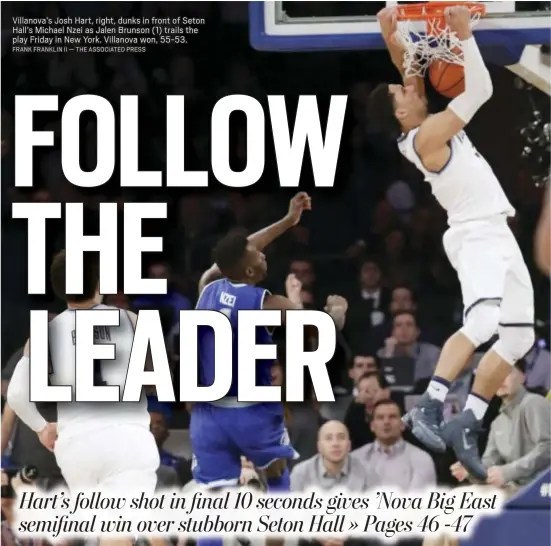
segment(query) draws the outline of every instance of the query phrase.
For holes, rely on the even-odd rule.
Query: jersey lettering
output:
[[[207,286],[203,292],[197,304],[197,309],[213,310],[221,313],[227,317],[231,323],[233,340],[232,357],[233,381],[227,396],[236,396],[238,380],[238,349],[237,344],[239,324],[236,313],[241,310],[260,310],[265,293],[265,289],[243,284],[234,284],[223,278]],[[211,328],[200,328],[198,334],[199,377],[202,385],[211,385],[214,381],[215,339]],[[256,364],[256,377],[257,385],[268,387],[271,383],[271,367],[274,361],[268,360],[258,360]],[[262,327],[258,327],[256,331],[256,341],[258,345],[272,344],[271,335]]]
[[[220,296],[220,303],[223,305],[230,307],[234,307],[236,302],[236,296],[234,295],[229,294],[225,292],[222,292]]]
[[[112,342],[110,328],[105,326],[94,326],[94,342],[103,341]],[[73,345],[76,345],[76,330],[71,330],[72,341]]]

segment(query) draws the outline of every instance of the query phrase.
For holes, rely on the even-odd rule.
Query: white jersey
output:
[[[147,408],[147,400],[144,393],[140,402],[136,403],[125,402],[113,403],[84,403],[80,402],[58,403],[58,434],[65,437],[110,426],[135,425],[149,429],[150,417]],[[74,339],[76,314],[75,309],[68,309],[50,321],[49,330],[50,356],[52,369],[51,380],[52,385],[71,385],[74,393],[76,364]],[[115,344],[115,360],[96,361],[97,369],[101,374],[101,379],[108,385],[117,385],[124,388],[134,336],[134,327],[129,315],[125,310],[118,309],[120,314],[119,327],[97,326],[94,336],[94,344]],[[117,309],[104,305],[96,305],[92,309]]]
[[[500,215],[514,216],[515,212],[492,169],[485,159],[480,155],[463,130],[451,139],[449,143],[451,152],[447,164],[438,172],[429,171],[423,164],[414,147],[414,141],[419,127],[398,139],[398,146],[401,153],[423,173],[426,182],[430,184],[433,194],[442,207],[447,211],[449,224],[484,219]]]

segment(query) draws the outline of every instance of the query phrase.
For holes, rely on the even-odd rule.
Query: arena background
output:
[[[347,94],[349,98],[334,190],[314,189],[309,159],[304,162],[300,188],[311,193],[314,208],[301,223],[268,249],[269,279],[266,287],[281,293],[287,272],[294,272],[303,282],[307,305],[321,309],[327,294],[338,293],[347,296],[351,308],[345,334],[349,351],[347,363],[341,360],[330,370],[338,401],[334,408],[320,407],[312,399],[292,411],[318,419],[307,423],[310,437],[325,418],[344,415],[353,388],[346,368],[354,355],[377,355],[392,332],[392,289],[403,286],[412,292],[421,341],[438,347],[460,325],[462,314],[458,281],[442,249],[441,239],[447,220],[417,171],[400,157],[394,143],[373,132],[365,115],[368,92],[380,81],[398,79],[385,52],[262,53],[249,46],[246,2],[101,3],[10,3],[2,4],[2,359],[3,399],[11,362],[28,337],[30,309],[47,309],[54,313],[63,309],[51,294],[41,297],[26,295],[27,245],[25,221],[11,220],[11,204],[22,201],[85,202],[88,234],[97,233],[97,206],[99,202],[166,201],[169,207],[168,220],[145,222],[143,234],[164,236],[164,253],[145,255],[144,274],[170,276],[169,296],[130,298],[121,293],[106,299],[108,303],[133,309],[156,308],[162,309],[167,342],[178,376],[174,334],[176,310],[194,306],[199,275],[211,264],[211,249],[218,238],[234,227],[261,228],[282,216],[294,192],[278,188],[278,175],[270,143],[265,174],[261,183],[249,191],[230,191],[212,178],[208,191],[165,190],[119,190],[116,178],[99,192],[82,192],[64,180],[59,161],[59,118],[57,113],[35,115],[35,128],[55,128],[56,146],[35,151],[34,189],[25,191],[14,188],[13,134],[15,94],[59,94],[60,106],[75,94],[92,93],[107,97],[117,110],[120,94],[140,95],[140,168],[163,169],[164,150],[164,107],[166,94],[186,95],[186,159],[191,169],[209,170],[210,113],[216,100],[227,94],[249,94],[264,103],[268,94],[285,94],[291,121],[299,95],[316,94],[324,118],[331,94]],[[511,224],[531,270],[535,291],[539,358],[549,365],[549,281],[535,269],[532,255],[533,235],[544,192],[533,180],[548,168],[537,156],[521,154],[526,144],[522,130],[533,122],[535,109],[543,120],[549,120],[549,97],[523,86],[504,68],[491,68],[495,93],[469,126],[469,136],[493,168],[518,213]],[[48,55],[14,54],[10,52],[12,16],[64,15],[135,15],[155,13],[201,17],[207,21],[187,46],[159,46],[142,54],[107,55],[79,54]],[[183,404],[155,406],[162,434],[174,429],[164,448],[176,457],[180,482],[190,473],[179,464],[189,456],[188,447],[182,447],[188,415]],[[246,162],[244,119],[237,113],[232,120],[232,164],[236,170]],[[94,118],[83,116],[81,146],[84,166],[94,166],[95,144]],[[368,272],[380,269],[381,298],[375,306],[362,298],[361,271],[364,264],[364,282],[373,282]],[[47,222],[47,260],[64,245],[64,221]],[[435,458],[440,483],[455,483],[448,470],[451,457]],[[43,464],[28,443],[17,463]],[[416,377],[408,393],[422,392],[422,377]],[[550,386],[547,379],[531,387],[545,395]],[[446,103],[430,92],[434,109]],[[10,465],[8,442],[2,439],[3,454]],[[336,9],[336,2],[328,2],[325,9]],[[357,430],[352,434],[361,439],[363,432]],[[122,257],[122,223],[119,236]],[[492,417],[500,405],[495,401]],[[46,465],[42,473],[54,472]]]

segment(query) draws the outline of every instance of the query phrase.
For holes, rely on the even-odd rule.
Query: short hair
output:
[[[377,356],[366,352],[357,352],[359,353],[354,353],[350,358],[349,362],[349,366],[351,369],[354,367],[356,358],[360,357],[369,358],[373,359],[377,368],[379,369],[380,367],[380,362]],[[369,373],[371,372],[366,372]]]
[[[374,407],[373,405],[372,415],[374,415],[378,407],[382,406],[389,405],[395,406],[398,410],[398,411],[401,416],[402,411],[398,403],[395,401],[391,399],[384,399],[375,403]]]
[[[413,300],[415,300],[415,292],[411,285],[409,285],[406,283],[396,283],[391,289],[391,294],[395,292],[393,291],[400,290],[407,290],[411,295]]]
[[[248,243],[247,231],[239,229],[229,233],[218,242],[213,251],[213,259],[224,276],[231,276],[237,272],[245,254]]]
[[[367,372],[362,375],[358,381],[358,384],[365,379],[376,378],[381,389],[384,389],[388,387],[388,384],[385,378],[380,372],[376,371],[371,371],[373,372]]]
[[[391,137],[398,138],[401,132],[401,126],[395,115],[394,99],[390,91],[388,82],[377,85],[370,95],[368,101],[368,108],[367,112],[369,120],[376,130],[382,133],[386,133]]]
[[[83,252],[83,294],[66,294],[66,253],[63,249],[53,259],[50,269],[50,278],[53,291],[58,298],[68,302],[79,302],[93,299],[95,297],[99,282],[99,253],[95,252]]]
[[[406,310],[398,310],[393,316],[392,321],[393,319],[393,325],[395,320],[395,319],[403,315],[409,315],[414,321],[417,326],[418,326],[418,322],[416,313],[414,311]]]

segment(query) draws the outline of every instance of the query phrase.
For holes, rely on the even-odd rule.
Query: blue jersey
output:
[[[233,283],[226,279],[221,279],[206,286],[199,298],[196,308],[203,310],[213,310],[221,312],[229,318],[234,334],[234,343],[232,349],[232,385],[226,396],[231,397],[237,397],[238,373],[238,348],[237,344],[238,323],[237,312],[241,310],[261,310],[263,306],[263,300],[270,291],[257,287],[240,283]],[[208,327],[200,327],[198,331],[198,348],[199,380],[203,386],[211,386],[214,382],[215,369],[214,362],[214,331]],[[256,386],[271,386],[271,368],[274,362],[273,360],[257,360],[256,365]],[[257,327],[256,342],[259,345],[273,344],[272,336],[265,327]]]

